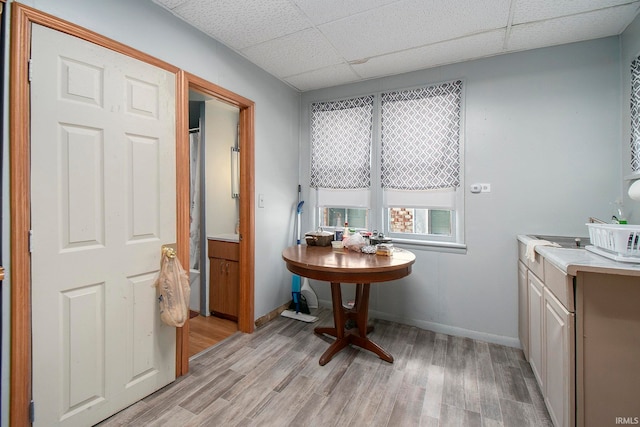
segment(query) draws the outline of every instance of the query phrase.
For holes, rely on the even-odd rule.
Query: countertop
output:
[[[632,276],[640,276],[640,264],[615,261],[591,252],[585,249],[577,249],[561,248],[546,246],[536,246],[535,251],[564,272],[569,275],[576,276],[578,272],[586,272],[623,275]],[[518,240],[526,245],[530,240],[537,240],[527,235],[517,235]]]
[[[239,236],[238,234],[228,233],[223,233],[219,234],[209,235],[206,237],[210,240],[215,240],[229,242],[233,242],[238,243],[239,241]]]

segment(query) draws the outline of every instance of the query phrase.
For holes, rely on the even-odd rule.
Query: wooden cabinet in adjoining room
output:
[[[208,254],[210,265],[209,302],[209,309],[212,315],[237,320],[239,308],[239,244],[234,242],[215,240],[210,239],[208,242]]]

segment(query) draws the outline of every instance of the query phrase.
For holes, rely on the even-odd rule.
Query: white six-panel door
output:
[[[164,70],[54,30],[35,25],[32,32],[31,102],[32,312],[33,362],[33,395],[36,425],[92,425],[175,380],[175,329],[160,323],[154,282],[160,266],[161,245],[176,242],[175,143],[175,76]]]

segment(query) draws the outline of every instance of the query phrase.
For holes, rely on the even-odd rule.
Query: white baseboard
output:
[[[465,337],[481,341],[517,348],[522,348],[518,338],[508,337],[477,331],[470,330],[458,327],[416,319],[412,319],[391,315],[391,314],[369,309],[369,317],[379,319],[390,321],[416,327],[435,332],[455,336]],[[319,300],[319,306],[331,309],[332,305],[331,301],[325,300]]]

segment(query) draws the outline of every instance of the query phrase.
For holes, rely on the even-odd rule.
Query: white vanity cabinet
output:
[[[555,426],[575,426],[575,327],[573,277],[567,275],[536,253],[535,260],[528,260],[525,255],[525,246],[519,241],[518,289],[519,311],[519,336],[523,349],[538,383],[551,418]]]

